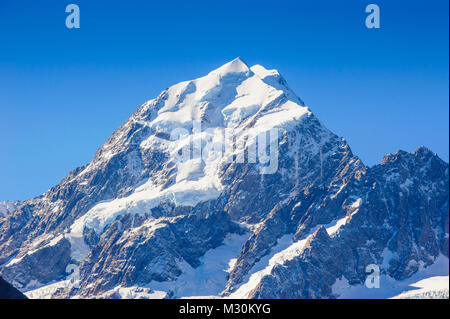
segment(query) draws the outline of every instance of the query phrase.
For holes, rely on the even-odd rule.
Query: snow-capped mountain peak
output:
[[[133,295],[142,297],[237,296],[256,298],[296,298],[337,297],[343,282],[360,287],[364,282],[366,265],[377,264],[387,280],[403,280],[439,261],[448,264],[448,164],[421,147],[413,154],[402,152],[387,156],[380,165],[368,168],[351,151],[346,141],[326,129],[290,88],[279,72],[256,65],[250,67],[239,57],[200,78],[175,84],[138,108],[99,149],[90,163],[71,172],[57,185],[41,196],[25,201],[0,219],[0,275],[31,296],[76,297],[120,297]]]
[[[210,74],[215,74],[221,76],[225,76],[229,74],[238,73],[246,73],[250,72],[250,70],[249,66],[245,63],[241,57],[238,57],[233,60],[210,72]]]

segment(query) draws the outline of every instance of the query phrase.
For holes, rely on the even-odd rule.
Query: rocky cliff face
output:
[[[403,280],[431,265],[442,255],[448,257],[448,165],[424,148],[420,148],[412,154],[401,152],[385,157],[382,164],[365,170],[351,178],[339,192],[330,196],[326,204],[315,208],[311,218],[305,214],[294,235],[294,239],[305,242],[297,248],[298,255],[290,256],[274,265],[248,293],[249,298],[267,298],[275,296],[286,298],[310,298],[337,297],[332,288],[337,278],[347,281],[349,285],[363,285],[367,275],[365,267],[372,264],[379,265],[381,274],[397,280]],[[328,221],[333,219],[338,221],[327,228],[322,225],[330,225]],[[330,216],[325,221],[322,216]]]
[[[69,173],[64,180],[41,196],[18,204],[13,210],[0,216],[0,274],[33,297],[133,298],[176,297],[210,294],[223,297],[266,298],[339,298],[338,282],[346,281],[349,287],[361,286],[365,281],[367,264],[380,265],[381,275],[400,281],[426,269],[443,256],[448,261],[448,165],[423,146],[412,154],[401,151],[385,157],[380,165],[368,168],[353,154],[345,141],[326,129],[294,93],[277,71],[257,66],[249,67],[239,58],[200,78],[180,83],[164,91],[156,98],[145,103],[119,128],[97,152],[90,163]]]

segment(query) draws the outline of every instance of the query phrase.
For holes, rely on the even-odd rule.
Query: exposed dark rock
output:
[[[10,284],[0,277],[0,299],[27,299],[25,295],[24,295]]]

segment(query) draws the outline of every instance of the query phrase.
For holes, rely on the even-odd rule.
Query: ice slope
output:
[[[430,277],[409,285],[410,289],[392,298],[394,299],[434,299],[438,298],[447,299],[449,298],[449,276],[433,276],[435,277]]]
[[[396,299],[411,298],[440,298],[446,293],[448,297],[449,273],[449,259],[442,255],[435,259],[435,263],[428,267],[422,267],[411,277],[404,280],[398,281],[386,275],[381,275],[379,288],[368,288],[364,285],[350,286],[345,278],[338,279],[333,286],[333,291],[339,299],[381,299],[392,298]]]

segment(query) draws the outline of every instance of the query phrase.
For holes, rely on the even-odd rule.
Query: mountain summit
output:
[[[231,73],[243,73],[251,71],[249,67],[240,57],[237,58],[227,63],[215,70],[211,72],[216,74],[225,75]]]
[[[378,296],[391,297],[401,292],[406,283],[419,277],[448,275],[448,165],[424,147],[411,154],[401,151],[387,156],[379,166],[367,167],[351,151],[346,141],[327,130],[290,88],[279,72],[257,65],[250,67],[238,57],[201,78],[176,84],[142,105],[111,136],[99,149],[90,163],[71,172],[57,185],[38,197],[19,203],[0,217],[0,275],[33,298],[174,298],[198,296],[249,298],[322,298]],[[378,268],[385,289],[373,290],[365,286],[368,266]]]

